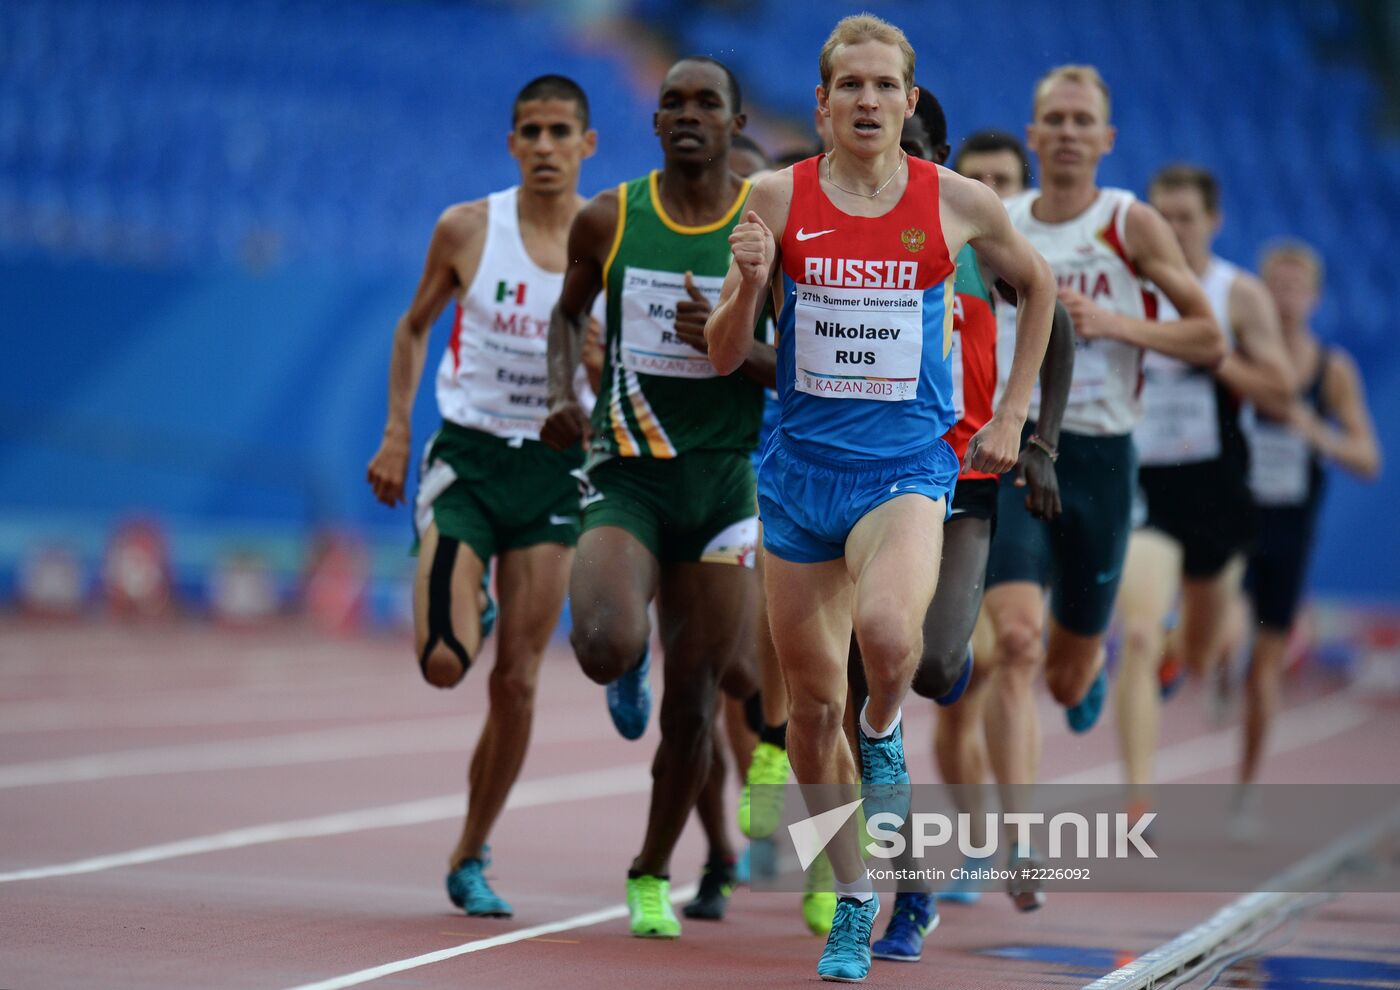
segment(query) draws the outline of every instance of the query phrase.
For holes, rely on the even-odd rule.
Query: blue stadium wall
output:
[[[652,167],[659,157],[650,124],[654,80],[639,24],[677,50],[709,53],[735,66],[758,118],[754,133],[777,152],[809,119],[819,41],[850,4],[813,0],[794,18],[790,3],[615,3],[522,5],[414,0],[29,0],[0,4],[0,508],[0,599],[11,586],[15,558],[34,538],[67,536],[93,556],[113,521],[145,509],[169,521],[182,546],[275,531],[294,543],[319,526],[346,525],[394,552],[408,539],[408,512],[376,506],[362,477],[383,425],[389,337],[412,291],[433,221],[443,206],[513,182],[515,171],[503,150],[510,93],[533,74],[559,70],[580,79],[593,97],[600,153],[585,165],[583,187],[591,192]],[[1394,291],[1400,224],[1400,143],[1373,132],[1379,90],[1353,57],[1358,27],[1346,4],[1292,0],[1081,0],[1053,6],[1029,0],[937,5],[903,0],[870,5],[906,28],[920,54],[918,78],[944,100],[953,140],[980,126],[1022,130],[1035,78],[1064,61],[1096,61],[1114,88],[1119,144],[1102,168],[1103,181],[1141,191],[1153,169],[1172,158],[1197,160],[1222,176],[1226,225],[1219,247],[1224,256],[1249,265],[1266,238],[1293,233],[1317,242],[1330,267],[1318,330],[1358,356],[1386,452],[1400,451],[1400,299]],[[1371,487],[1333,474],[1314,575],[1318,590],[1368,599],[1400,600],[1400,527],[1394,465]],[[430,378],[447,329],[437,326],[414,419],[419,443],[434,427]],[[606,28],[569,18],[606,8],[632,17]],[[380,571],[396,567],[384,549]]]
[[[329,525],[348,526],[390,546],[410,538],[407,509],[389,510],[373,502],[363,476],[384,420],[387,358],[393,325],[411,291],[416,273],[407,269],[371,278],[315,269],[287,269],[260,276],[236,272],[154,273],[83,262],[0,263],[0,312],[5,313],[8,358],[0,366],[0,520],[79,538],[136,511],[217,533],[298,532]],[[1393,469],[1376,485],[1362,485],[1333,472],[1313,577],[1318,591],[1366,600],[1400,600],[1400,515],[1400,484]],[[1394,361],[1363,366],[1384,448],[1400,451],[1400,369]],[[436,328],[414,418],[415,443],[421,443],[436,425],[430,380],[449,328],[446,316]],[[14,566],[5,553],[0,539],[0,568]]]

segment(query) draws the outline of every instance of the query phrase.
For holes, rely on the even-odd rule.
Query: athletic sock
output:
[[[834,891],[839,898],[851,898],[863,904],[869,901],[874,895],[873,887],[869,875],[863,875],[858,879],[849,883],[843,882],[838,879],[834,881]]]
[[[761,734],[764,724],[762,710],[762,698],[761,691],[756,691],[743,702],[745,721],[749,729],[756,734]]]
[[[877,731],[872,727],[867,718],[867,713],[869,702],[869,697],[862,707],[859,719],[861,730],[868,739],[881,739],[889,737],[900,725],[902,718],[902,708],[897,710],[895,715],[889,726],[883,731]]]
[[[635,869],[629,869],[628,874],[628,879],[638,879],[645,876],[651,876],[663,880],[669,881],[670,878],[669,873],[648,873]]]
[[[760,741],[777,747],[786,751],[787,731],[788,722],[784,722],[775,726],[763,725],[760,731]]]

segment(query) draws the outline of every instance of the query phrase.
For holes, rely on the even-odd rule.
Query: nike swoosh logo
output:
[[[815,232],[807,233],[801,228],[795,234],[796,239],[800,242],[807,241],[830,233],[835,232],[835,228]]]
[[[549,515],[549,525],[566,525],[578,522],[578,518],[574,516]]]
[[[889,490],[890,493],[895,493],[900,490],[898,481],[897,483],[892,484]],[[905,490],[909,490],[907,487]]]

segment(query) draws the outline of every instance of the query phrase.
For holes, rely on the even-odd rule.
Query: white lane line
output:
[[[587,927],[628,916],[627,905],[615,905],[610,907],[553,922],[522,929],[436,951],[313,983],[300,985],[289,990],[341,990],[395,974],[471,953],[560,932]],[[694,896],[698,886],[692,883],[671,892],[671,901],[677,902]]]
[[[479,716],[427,719],[212,742],[146,748],[0,766],[0,789],[106,780],[126,777],[295,765],[349,759],[469,748],[483,720]]]
[[[1367,722],[1374,713],[1365,706],[1344,698],[1329,698],[1285,711],[1278,716],[1269,751],[1274,754],[1305,748],[1346,732]],[[1165,747],[1157,752],[1157,782],[1168,782],[1238,765],[1238,729],[1223,729]],[[1116,760],[1095,767],[1062,775],[1045,783],[1078,785],[1117,783],[1122,778],[1122,762]]]
[[[466,750],[474,743],[483,721],[480,715],[419,719],[214,742],[146,748],[0,766],[0,790],[30,786],[96,781],[137,776],[286,766],[421,753]],[[547,718],[533,734],[532,743],[548,743],[606,737],[612,734],[601,720],[593,720],[594,733],[577,731],[581,726]]]
[[[358,677],[345,674],[319,685],[293,680],[274,685],[237,683],[197,688],[108,693],[99,698],[67,699],[42,699],[0,702],[0,735],[33,732],[85,731],[120,728],[151,729],[323,718],[341,720],[382,715],[382,705],[372,709],[363,704],[364,688],[383,688],[384,676]],[[317,692],[311,697],[288,695],[289,687]]]
[[[0,682],[8,683],[25,678],[66,679],[100,677],[125,680],[146,676],[163,679],[169,677],[169,664],[181,661],[181,674],[229,671],[228,660],[236,660],[236,670],[274,671],[304,677],[329,672],[378,673],[381,677],[392,676],[393,671],[376,662],[381,652],[371,641],[348,644],[319,641],[257,645],[241,644],[237,638],[182,637],[177,633],[138,641],[112,637],[54,643],[45,651],[0,650]],[[401,648],[394,651],[408,664],[412,664],[412,655]]]
[[[297,820],[253,826],[71,862],[0,873],[0,883],[70,876],[282,841],[349,834],[372,829],[420,824],[463,816],[466,800],[460,792],[436,797]],[[650,789],[650,765],[642,763],[519,782],[512,790],[505,810],[645,792]]]

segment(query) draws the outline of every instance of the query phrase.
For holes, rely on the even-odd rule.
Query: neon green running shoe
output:
[[[744,835],[751,838],[765,838],[772,835],[780,823],[784,800],[784,786],[789,780],[790,766],[786,750],[771,743],[759,742],[755,748],[745,783],[741,791],[738,808],[739,828]]]
[[[678,938],[681,933],[681,926],[674,913],[671,902],[669,880],[649,875],[627,879],[627,901],[630,914],[631,933],[636,937],[657,938]]]
[[[830,932],[837,905],[837,897],[834,891],[834,878],[831,866],[826,854],[822,852],[812,864],[805,874],[805,889],[802,899],[803,918],[808,928],[814,935],[825,936]]]

